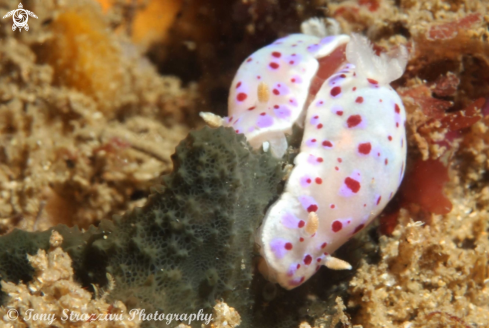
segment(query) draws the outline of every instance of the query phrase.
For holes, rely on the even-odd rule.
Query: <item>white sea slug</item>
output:
[[[283,194],[269,209],[255,238],[263,258],[260,269],[270,281],[277,282],[286,289],[295,288],[308,279],[323,265],[333,269],[352,269],[349,264],[330,255],[377,216],[396,192],[403,178],[406,157],[405,110],[400,98],[389,84],[403,74],[407,61],[407,50],[401,46],[396,56],[376,55],[367,39],[358,35],[349,36],[343,35],[321,37],[327,32],[317,19],[303,23],[303,31],[311,31],[316,35],[294,34],[278,40],[269,46],[259,50],[245,60],[238,70],[230,88],[228,117],[223,119],[211,113],[200,114],[212,126],[232,126],[237,133],[243,133],[254,148],[270,148],[275,157],[282,157],[288,145],[284,135],[290,132],[294,124],[305,127],[299,153],[294,160],[295,165],[288,179]]]
[[[236,132],[245,134],[249,143],[255,148],[261,147],[263,143],[269,143],[272,153],[278,157],[282,157],[287,147],[287,143],[284,134],[290,133],[293,125],[301,119],[308,101],[311,84],[319,68],[318,58],[323,58],[331,54],[334,50],[348,42],[350,38],[346,35],[332,36],[321,38],[315,36],[302,34],[293,34],[276,41],[272,44],[257,51],[243,62],[232,82],[228,102],[228,117],[224,119],[224,126],[232,126]]]
[[[388,83],[402,76],[407,60],[407,51],[403,46],[395,58],[375,55],[367,39],[354,34],[346,47],[347,63],[326,80],[308,107],[306,113],[302,143],[284,192],[270,208],[256,237],[264,262],[261,269],[266,268],[268,278],[287,289],[295,288],[308,279],[323,265],[336,269],[350,269],[349,264],[330,255],[377,216],[396,192],[403,177],[406,157],[405,112],[401,99]],[[253,87],[257,85],[250,74],[239,78],[234,83]],[[261,74],[261,79],[272,85],[272,78],[267,78],[268,74],[275,78],[275,72],[265,69]],[[251,101],[234,112],[244,114],[247,106],[259,106],[254,96]],[[273,116],[273,108],[263,107],[259,110]],[[274,46],[273,51],[285,54],[287,49]],[[250,89],[239,89],[234,98],[242,91],[252,96]],[[310,82],[302,76],[302,83],[309,86]],[[242,125],[246,134],[251,125]],[[301,101],[305,101],[306,96],[301,96]],[[301,114],[293,114],[295,119]]]

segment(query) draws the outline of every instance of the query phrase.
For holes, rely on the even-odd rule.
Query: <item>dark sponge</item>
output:
[[[267,207],[277,196],[277,188],[282,178],[279,162],[267,154],[258,154],[252,151],[243,135],[238,135],[230,128],[211,129],[207,127],[201,130],[193,132],[178,146],[172,158],[174,165],[173,173],[164,177],[162,186],[155,188],[146,205],[110,222],[104,221],[99,228],[104,230],[106,238],[95,241],[92,245],[107,256],[107,270],[115,279],[116,287],[109,297],[121,300],[131,307],[144,308],[148,312],[158,311],[166,313],[193,313],[201,309],[208,309],[214,305],[216,299],[222,298],[231,304],[245,305],[251,300],[248,291],[252,277],[253,234],[263,219]]]
[[[122,300],[130,308],[143,308],[148,313],[195,313],[202,309],[209,312],[217,299],[223,299],[239,309],[249,309],[251,300],[249,289],[252,279],[253,235],[263,219],[266,209],[278,196],[278,189],[283,176],[279,161],[268,154],[259,154],[251,149],[243,135],[238,135],[230,128],[212,129],[208,127],[191,133],[180,143],[172,157],[174,169],[170,175],[163,177],[161,185],[154,188],[146,205],[111,221],[103,219],[98,228],[92,227],[84,233],[76,227],[57,226],[53,228],[61,233],[64,239],[62,247],[72,258],[77,279],[87,286],[93,283],[103,286],[106,282],[106,272],[111,274],[115,281],[115,287],[108,296],[113,300]],[[26,254],[35,254],[39,248],[48,249],[51,230],[33,233],[16,230],[0,238],[0,279],[17,282],[32,280],[33,270],[26,259]],[[165,321],[145,321],[146,326],[165,326]]]

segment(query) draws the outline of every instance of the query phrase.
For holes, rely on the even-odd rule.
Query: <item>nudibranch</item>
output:
[[[290,132],[293,125],[303,126],[304,130],[299,153],[294,160],[294,166],[286,183],[285,190],[269,209],[255,238],[263,258],[260,269],[268,279],[287,289],[295,288],[307,280],[323,265],[333,269],[351,269],[351,265],[330,255],[366,226],[379,214],[396,192],[403,178],[407,151],[405,126],[406,116],[402,100],[389,84],[403,75],[407,60],[407,49],[401,45],[397,54],[391,57],[384,53],[376,56],[367,38],[357,35],[339,35],[322,38],[303,34],[293,34],[259,50],[245,60],[232,82],[229,98],[229,117],[222,119],[210,114],[202,114],[208,122],[217,119],[216,123],[233,127],[237,133],[244,133],[254,148],[270,146],[274,156],[281,157],[288,146],[284,134]]]
[[[284,192],[276,203],[271,206],[256,238],[267,267],[267,275],[270,280],[277,282],[286,289],[297,287],[309,278],[323,265],[336,269],[350,269],[351,265],[330,255],[377,216],[396,192],[403,178],[407,148],[405,128],[406,116],[401,99],[389,84],[403,74],[407,59],[407,51],[402,47],[398,58],[391,58],[386,55],[376,56],[366,38],[354,35],[346,47],[347,63],[325,81],[307,109],[302,143]]]
[[[276,41],[272,44],[257,51],[243,62],[232,82],[228,102],[228,117],[224,119],[224,125],[233,127],[237,133],[244,133],[252,147],[259,148],[266,141],[271,147],[272,153],[281,158],[288,146],[284,135],[291,132],[292,126],[300,120],[310,99],[310,92],[311,86],[320,66],[318,58],[327,58],[334,55],[335,50],[345,46],[350,39],[348,35],[330,36],[321,39],[315,36],[302,34],[293,34]]]

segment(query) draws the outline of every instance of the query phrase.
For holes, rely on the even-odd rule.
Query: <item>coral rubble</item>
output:
[[[489,275],[488,266],[489,242],[486,230],[489,217],[487,212],[481,213],[475,210],[474,195],[458,200],[448,217],[436,216],[430,225],[424,225],[420,222],[412,222],[408,211],[402,211],[400,224],[393,234],[392,238],[382,237],[380,242],[382,261],[376,265],[363,264],[350,284],[352,293],[349,306],[359,306],[359,312],[354,321],[365,327],[396,327],[409,325],[411,327],[462,327],[466,326],[485,327],[489,321]],[[457,231],[455,236],[450,231]]]
[[[99,297],[93,299],[92,294],[74,280],[74,272],[71,266],[72,260],[69,255],[62,250],[61,246],[63,239],[58,232],[53,231],[49,238],[49,245],[51,249],[47,252],[40,248],[36,255],[28,256],[28,260],[35,271],[33,280],[26,285],[3,281],[1,282],[2,290],[9,296],[9,300],[4,307],[0,307],[0,318],[4,318],[4,322],[0,321],[0,327],[17,328],[33,327],[37,328],[58,326],[69,327],[85,327],[138,328],[141,322],[138,317],[131,318],[126,307],[121,301],[107,302],[106,298],[110,291],[108,291]],[[118,320],[102,320],[108,315],[112,315]],[[36,319],[35,315],[46,315],[41,319]]]
[[[214,307],[214,311],[213,323],[211,324],[211,328],[234,328],[240,325],[241,321],[240,315],[234,308],[230,307],[224,302],[218,302]]]

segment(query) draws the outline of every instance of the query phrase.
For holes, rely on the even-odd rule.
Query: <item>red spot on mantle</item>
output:
[[[279,68],[279,64],[275,63],[276,62],[272,62],[268,65],[273,69],[277,69]]]
[[[347,124],[348,128],[350,128],[354,127],[358,125],[362,122],[362,119],[360,115],[351,115],[347,120]]]
[[[342,229],[343,225],[340,221],[334,221],[332,224],[332,228],[333,232],[338,232]]]
[[[356,193],[359,191],[361,186],[359,182],[358,181],[353,179],[349,177],[347,177],[344,182],[347,187],[354,193]]]
[[[312,205],[310,205],[307,209],[308,212],[317,212],[318,210],[318,206],[314,204]]]
[[[332,143],[330,141],[326,140],[325,139],[322,143],[323,146],[326,147],[333,147]]]
[[[341,87],[337,86],[335,87],[333,87],[330,92],[331,96],[335,97],[341,93]]]
[[[241,102],[242,101],[243,101],[247,98],[247,94],[245,93],[239,93],[237,96],[237,100]]]
[[[369,142],[365,143],[359,144],[358,149],[359,152],[363,154],[368,155],[370,153],[371,149],[371,144],[372,143]]]

